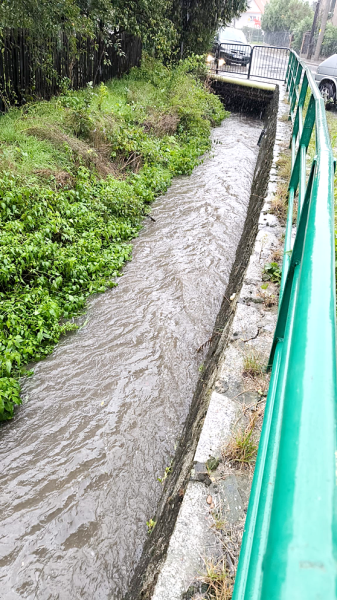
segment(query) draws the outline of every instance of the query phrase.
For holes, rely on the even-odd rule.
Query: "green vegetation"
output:
[[[270,281],[274,283],[280,283],[282,274],[279,264],[276,262],[270,262],[272,263],[267,263],[264,268],[262,278],[265,281]]]
[[[95,37],[99,35],[107,38],[114,32],[118,41],[118,32],[125,31],[141,37],[144,49],[154,56],[164,60],[208,51],[211,41],[220,22],[228,23],[247,9],[247,0],[231,0],[227,2],[220,0],[195,0],[182,3],[181,0],[110,0],[60,0],[53,2],[46,0],[4,0],[0,5],[0,34],[8,28],[25,28],[32,39],[37,41],[36,51],[42,60],[39,64],[42,68],[48,63],[52,63],[48,46],[51,37],[57,36],[61,31],[65,32],[73,43],[73,50],[76,55],[76,36],[86,36]],[[45,43],[41,44],[43,38]]]
[[[146,524],[148,528],[148,534],[151,534],[153,530],[156,525],[156,521],[155,521],[151,518],[150,520],[146,522]]]
[[[263,374],[265,370],[263,361],[260,355],[255,349],[251,349],[246,353],[244,357],[243,374],[248,375],[252,377],[257,377]]]
[[[164,474],[162,478],[161,477],[157,477],[157,479],[163,486],[168,476],[171,474],[172,470],[173,459],[171,459],[170,464],[170,465],[165,468],[165,470]]]
[[[326,26],[325,32],[320,54],[323,57],[328,57],[336,52],[337,44],[337,27],[333,26],[332,22],[328,22]],[[292,47],[298,52],[300,51],[303,37],[304,33],[311,30],[313,20],[313,16],[311,15],[306,17],[299,22],[294,29],[294,41]],[[317,30],[319,30],[319,23],[317,26]]]
[[[251,417],[247,427],[238,431],[233,434],[230,440],[223,450],[223,459],[235,466],[240,466],[244,465],[248,466],[253,462],[255,462],[258,446],[255,442],[253,435],[254,429],[256,422],[256,414]]]
[[[324,37],[321,49],[320,55],[323,57],[328,57],[336,53],[337,45],[337,27],[333,26],[332,22],[328,22],[326,26]]]
[[[211,513],[213,520],[214,524],[213,526],[217,531],[221,531],[225,529],[226,524],[226,520],[220,505],[220,507],[219,508],[215,508]]]
[[[1,232],[0,303],[0,421],[13,417],[14,404],[20,404],[18,379],[24,372],[24,365],[48,355],[62,335],[77,326],[68,320],[82,311],[89,294],[101,292],[114,285],[123,265],[131,256],[130,240],[136,236],[154,198],[166,190],[175,175],[190,174],[200,155],[210,147],[210,127],[220,123],[225,114],[219,99],[208,91],[204,81],[203,59],[187,59],[170,70],[155,60],[148,60],[122,79],[78,92],[65,91],[60,97],[11,110],[1,118],[0,203]]]
[[[221,560],[217,562],[213,559],[208,558],[204,560],[205,564],[205,571],[199,578],[200,581],[207,586],[206,594],[204,597],[205,600],[229,600],[232,598],[233,588],[233,581],[228,572],[226,566],[225,559]]]
[[[294,38],[292,46],[296,52],[300,52],[304,33],[311,30],[313,22],[313,15],[309,15],[304,18],[297,23],[294,29]]]
[[[308,2],[300,0],[270,0],[270,2],[266,5],[261,24],[264,31],[286,31],[293,32],[301,21],[310,16],[312,24],[313,16],[313,12]]]
[[[276,215],[282,224],[285,225],[287,216],[288,204],[288,190],[291,171],[291,152],[288,150],[282,150],[278,159],[277,164],[278,176],[277,187],[271,203],[271,210],[272,214]],[[295,213],[294,216],[296,218]]]

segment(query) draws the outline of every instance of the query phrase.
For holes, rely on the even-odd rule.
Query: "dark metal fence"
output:
[[[252,49],[252,55],[248,77],[255,77],[279,80],[285,80],[289,57],[289,48],[266,46],[254,46]]]
[[[238,74],[247,78],[253,77],[285,81],[286,74],[289,56],[289,48],[268,46],[254,46],[239,44],[227,43],[217,44],[214,60],[210,64],[210,69],[218,74],[225,73],[232,73]]]
[[[95,84],[120,76],[131,68],[140,64],[142,48],[140,39],[127,33],[122,33],[117,36],[111,35],[108,40],[99,35],[95,40],[82,36],[78,36],[70,41],[63,32],[56,39],[32,40],[26,30],[7,30],[0,43],[0,111],[6,110],[10,105],[15,104],[21,105],[35,98],[41,98],[48,99],[59,91],[66,82],[71,88],[78,89],[91,82]]]
[[[227,72],[230,73],[236,73],[248,76],[249,67],[252,54],[252,47],[249,45],[230,43],[222,43],[216,45],[214,60],[210,65],[211,70],[213,70],[217,73]]]

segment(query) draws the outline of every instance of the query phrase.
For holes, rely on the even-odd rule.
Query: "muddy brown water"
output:
[[[146,522],[154,515],[162,487],[157,478],[162,476],[172,456],[191,402],[203,358],[196,349],[209,338],[220,306],[244,223],[258,150],[257,143],[262,126],[261,121],[233,114],[212,132],[212,151],[190,177],[176,178],[168,192],[154,203],[152,213],[157,222],[148,220],[134,244],[133,259],[126,267],[117,287],[90,300],[86,324],[75,334],[64,339],[50,357],[36,366],[34,376],[23,384],[24,405],[17,412],[15,419],[0,429],[1,480],[0,485],[1,525],[0,548],[0,598],[7,600],[27,599],[50,600],[119,600],[123,597],[147,536]]]

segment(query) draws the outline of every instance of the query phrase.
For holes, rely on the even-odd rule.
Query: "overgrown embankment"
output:
[[[0,298],[0,421],[13,417],[14,405],[20,403],[19,377],[25,373],[24,365],[48,355],[63,334],[77,326],[68,320],[82,311],[89,293],[101,292],[114,285],[123,265],[131,256],[130,240],[136,236],[152,201],[169,186],[173,176],[190,173],[200,157],[209,147],[210,126],[220,123],[225,114],[219,99],[208,91],[202,60],[190,59],[169,70],[156,61],[148,61],[120,80],[76,93],[65,90],[61,96],[49,102],[40,102],[16,109],[1,117],[0,126],[1,155],[0,166],[0,207],[1,223]]]

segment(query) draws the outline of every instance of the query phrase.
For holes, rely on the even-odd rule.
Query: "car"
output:
[[[328,102],[332,102],[336,103],[337,79],[337,53],[324,60],[318,67],[315,76],[315,80],[318,85],[320,92],[326,103]]]
[[[250,44],[248,43],[243,31],[232,27],[228,27],[224,28],[220,28],[217,33],[214,42],[213,49],[214,53],[218,47],[220,50],[220,55],[218,58],[226,63],[227,65],[238,64],[245,67],[250,63],[252,49]]]

